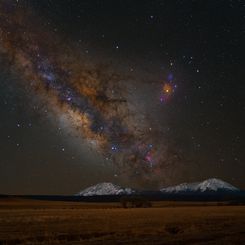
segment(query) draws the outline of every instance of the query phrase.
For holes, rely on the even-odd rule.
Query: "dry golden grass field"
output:
[[[151,208],[121,208],[119,203],[82,203],[51,201],[23,200],[18,199],[0,199],[0,244],[114,244],[225,244],[245,244],[245,206],[218,206],[214,203],[162,202],[155,202]]]

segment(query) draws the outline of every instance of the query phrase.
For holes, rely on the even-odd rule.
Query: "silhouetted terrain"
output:
[[[239,191],[234,193],[224,192],[214,192],[192,193],[163,193],[159,191],[143,191],[141,192],[133,193],[132,196],[141,196],[151,201],[232,201],[240,203],[245,205],[245,191]],[[90,202],[118,202],[122,196],[126,196],[123,194],[119,195],[109,195],[87,196],[79,196],[75,195],[73,196],[51,195],[20,195],[16,196],[12,195],[12,197],[17,197],[29,199],[45,200],[60,201],[70,201],[77,202],[75,201]],[[131,195],[126,195],[129,196]]]

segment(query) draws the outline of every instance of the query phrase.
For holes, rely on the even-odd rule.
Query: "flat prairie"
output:
[[[0,199],[0,244],[92,244],[198,244],[245,244],[245,206],[239,206],[225,205],[224,203],[178,202],[153,202],[151,208],[122,208],[120,203],[91,203],[31,200],[14,198],[8,198],[4,199]]]

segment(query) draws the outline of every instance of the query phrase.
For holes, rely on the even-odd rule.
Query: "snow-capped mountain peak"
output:
[[[168,187],[160,189],[161,192],[168,193],[190,192],[211,192],[226,191],[230,192],[239,191],[239,189],[226,182],[219,179],[214,178],[210,178],[201,182],[187,183],[182,183],[182,184],[170,187]]]
[[[122,188],[121,186],[108,182],[102,182],[104,183],[100,183],[93,186],[91,186],[83,190],[76,195],[81,196],[91,196],[108,195],[128,195],[134,193],[134,192],[135,191],[130,188]]]
[[[226,182],[219,179],[213,178],[212,178],[204,181],[199,184],[199,189],[202,191],[210,190],[214,191],[223,190],[238,191],[238,188],[237,188],[230,184]]]

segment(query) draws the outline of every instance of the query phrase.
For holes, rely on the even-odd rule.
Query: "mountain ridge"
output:
[[[240,191],[239,189],[232,185],[220,179],[215,178],[211,178],[200,182],[184,183],[178,185],[162,188],[159,190],[163,193],[180,193],[193,192],[193,193],[197,192],[201,193],[208,192],[235,192]]]
[[[129,188],[124,188],[118,185],[114,184],[110,182],[103,182],[92,186],[88,187],[76,194],[78,196],[87,196],[112,195],[129,195],[134,193],[135,192],[133,189]]]
[[[234,186],[222,180],[215,178],[211,178],[200,182],[184,183],[178,185],[166,187],[159,190],[153,190],[152,193],[167,194],[178,194],[191,193],[195,194],[206,193],[219,193],[223,192],[232,193],[238,192],[241,190]],[[130,188],[121,187],[121,186],[114,184],[110,182],[102,182],[88,187],[81,191],[76,194],[76,196],[100,196],[121,195],[144,194],[152,192],[150,191],[143,191],[145,190],[140,191]]]

